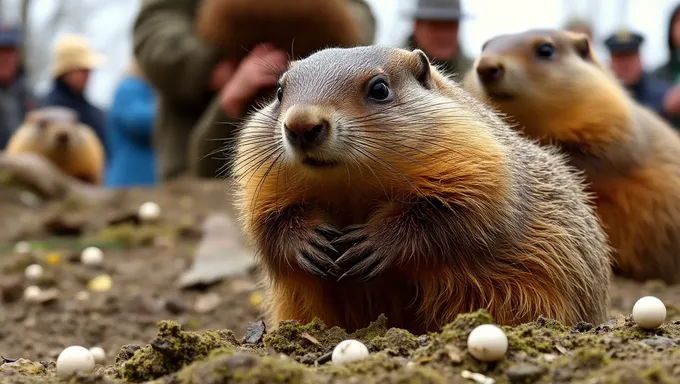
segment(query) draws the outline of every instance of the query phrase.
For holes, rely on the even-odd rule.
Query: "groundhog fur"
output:
[[[595,194],[598,213],[613,248],[614,268],[616,273],[637,280],[660,279],[668,283],[677,283],[680,279],[680,136],[663,120],[650,110],[634,101],[610,71],[600,64],[585,35],[558,30],[531,30],[521,33],[495,37],[486,43],[472,71],[465,76],[465,87],[500,112],[527,136],[538,140],[545,145],[556,145],[568,154],[572,164],[586,173],[589,189]],[[503,68],[497,73],[495,67]]]
[[[48,159],[67,175],[88,183],[98,185],[102,185],[105,158],[102,144],[92,129],[87,125],[80,123],[76,112],[68,108],[60,107],[46,107],[28,112],[23,123],[12,136],[7,145],[5,153],[9,156],[16,154],[28,152],[36,153]]]
[[[486,308],[499,324],[516,324],[535,320],[542,315],[570,324],[580,321],[599,323],[608,315],[610,263],[605,235],[583,189],[581,178],[555,150],[545,149],[514,132],[502,120],[432,65],[422,51],[375,46],[324,50],[294,63],[282,77],[276,99],[250,116],[240,133],[235,170],[239,207],[246,235],[260,255],[269,293],[268,319],[275,326],[282,320],[310,321],[315,317],[350,330],[363,327],[383,312],[391,325],[417,333],[436,330],[460,313]],[[321,132],[312,146],[301,146],[296,138]]]
[[[360,29],[346,5],[347,0],[257,0],[204,0],[199,9],[196,19],[196,32],[198,37],[207,44],[217,47],[229,58],[238,60],[247,55],[249,50],[258,43],[268,42],[287,52],[291,58],[301,58],[326,47],[348,47],[360,45],[361,39]]]

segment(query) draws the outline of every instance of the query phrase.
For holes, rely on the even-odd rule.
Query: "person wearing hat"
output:
[[[573,32],[585,34],[592,42],[593,38],[593,33],[592,24],[587,19],[579,17],[575,17],[568,20],[565,24],[563,28],[565,30]]]
[[[34,107],[34,99],[26,84],[22,62],[22,34],[21,29],[17,26],[4,24],[0,26],[0,150],[4,149],[13,132],[21,125],[27,112]]]
[[[607,37],[604,43],[610,54],[610,66],[613,72],[630,93],[633,98],[641,104],[651,109],[661,116],[670,121],[675,116],[680,115],[680,103],[671,102],[679,91],[670,84],[644,71],[639,49],[644,42],[644,37],[638,33],[626,30],[622,30]]]
[[[77,111],[81,122],[91,127],[95,131],[106,151],[105,117],[102,111],[87,100],[85,93],[91,71],[105,64],[105,57],[94,51],[89,45],[85,37],[77,34],[62,35],[56,42],[52,53],[51,74],[54,80],[52,88],[48,94],[40,101],[41,107],[52,106],[58,106],[67,107]]]
[[[414,20],[413,31],[403,46],[408,49],[420,48],[435,64],[442,65],[451,74],[461,76],[471,68],[473,61],[464,55],[459,45],[459,23],[465,16],[461,9],[460,0],[418,0],[415,10],[408,15]]]

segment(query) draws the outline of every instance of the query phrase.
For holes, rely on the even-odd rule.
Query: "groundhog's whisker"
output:
[[[412,188],[423,197],[427,196],[416,186],[402,173],[397,169],[377,155],[373,153],[367,148],[349,144],[353,149],[361,153],[369,159],[374,161],[382,165],[389,171],[405,180],[409,185]]]
[[[237,163],[234,170],[236,174],[248,175],[249,174],[254,174],[260,166],[266,162],[269,158],[279,152],[283,152],[283,147],[280,143],[276,142],[267,146],[258,148],[247,155]]]
[[[260,179],[254,193],[254,198],[252,202],[252,207],[250,208],[254,208],[259,198],[259,195],[266,179],[271,171],[283,154],[285,152],[281,151],[280,152],[277,157],[273,160],[268,168]]]
[[[421,163],[421,162],[409,156],[406,152],[397,150],[385,144],[382,138],[379,139],[370,137],[364,137],[360,138],[354,138],[353,140],[358,143],[365,145],[371,144],[373,149],[382,149],[390,151],[400,156],[404,156],[413,163],[417,164]],[[404,144],[403,143],[392,139],[387,139],[392,143],[397,145],[395,146],[406,148],[426,156],[431,157],[437,160],[442,161],[446,161],[446,160],[417,148]],[[433,169],[428,167],[431,171]]]
[[[389,142],[394,143],[399,146],[405,146],[403,143],[403,138],[413,139],[429,145],[437,147],[455,154],[462,154],[461,151],[442,144],[442,142],[449,141],[452,139],[443,135],[439,136],[431,132],[419,134],[418,133],[414,134],[413,126],[408,128],[404,128],[402,133],[398,129],[392,130],[371,130],[371,133],[380,133],[386,135],[370,139],[382,142]],[[350,125],[344,127],[346,131],[351,132],[363,133],[367,129],[363,129],[359,126],[354,127]],[[403,132],[405,136],[400,137]],[[427,154],[421,150],[417,151]]]

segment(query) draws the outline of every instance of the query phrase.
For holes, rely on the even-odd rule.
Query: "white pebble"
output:
[[[499,327],[491,324],[485,324],[477,327],[469,334],[467,342],[468,349],[472,356],[481,361],[489,362],[499,360],[503,358],[508,348],[508,342],[507,337]]]
[[[75,296],[76,300],[81,301],[86,301],[90,299],[90,293],[86,291],[79,291]]]
[[[81,346],[70,346],[63,350],[59,355],[56,362],[56,366],[57,374],[61,376],[66,376],[77,372],[90,373],[95,369],[95,359],[88,349]]]
[[[28,266],[27,266],[25,270],[25,275],[27,279],[34,280],[39,279],[43,274],[44,271],[42,266],[38,264],[32,264]]]
[[[656,297],[651,296],[647,296],[639,299],[635,304],[632,311],[633,319],[639,327],[647,329],[653,329],[662,325],[665,320],[667,312],[664,303]]]
[[[361,342],[353,339],[350,339],[340,342],[334,349],[331,356],[333,364],[340,364],[351,361],[359,360],[365,358],[369,356],[369,352],[367,347]]]
[[[16,243],[14,247],[14,253],[19,254],[27,254],[31,251],[31,247],[29,243],[27,242],[21,241],[17,243]]]
[[[95,362],[100,364],[104,362],[106,358],[106,355],[104,349],[100,347],[91,347],[89,350],[93,357],[95,361]]]
[[[154,202],[147,202],[142,204],[139,208],[138,215],[142,221],[152,221],[157,219],[160,215],[160,206]]]
[[[81,263],[86,264],[84,265],[94,266],[102,264],[104,256],[103,251],[96,247],[86,247],[81,253]]]
[[[29,286],[25,288],[24,293],[24,298],[25,300],[30,302],[34,302],[38,301],[41,295],[42,291],[40,287],[36,286]]]

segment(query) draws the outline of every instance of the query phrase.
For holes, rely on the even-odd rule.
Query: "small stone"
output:
[[[81,253],[80,260],[82,264],[90,266],[97,266],[102,264],[104,259],[104,255],[102,250],[96,247],[86,247]]]
[[[258,321],[249,323],[246,333],[245,339],[245,343],[256,344],[262,341],[263,337],[266,332],[266,324],[262,321]]]
[[[91,347],[89,350],[93,357],[96,363],[101,364],[106,360],[106,354],[103,348],[96,346],[95,347]]]
[[[36,280],[43,276],[44,271],[42,266],[39,264],[31,264],[25,268],[24,274],[27,279],[32,280]]]
[[[146,222],[153,222],[157,220],[160,216],[161,210],[160,206],[154,202],[146,202],[139,206],[138,214],[141,221]]]
[[[56,364],[57,374],[60,376],[67,376],[77,372],[90,373],[95,369],[95,360],[89,350],[81,346],[76,345],[64,349],[58,356]]]
[[[18,300],[22,297],[23,293],[23,288],[22,279],[18,276],[2,276],[0,279],[0,290],[2,301],[6,303],[10,303],[14,302]]]
[[[476,373],[465,370],[464,369],[461,373],[461,377],[471,380],[475,381],[478,384],[495,384],[495,379],[486,376],[479,373]]]
[[[643,340],[641,342],[654,348],[663,348],[677,346],[677,342],[674,340],[666,337],[658,336],[654,336]]]
[[[593,325],[589,323],[582,322],[578,322],[574,327],[574,331],[578,333],[582,333],[590,331],[593,327]]]
[[[88,282],[88,290],[98,292],[106,291],[110,290],[112,286],[112,278],[108,275],[104,274],[96,277]]]
[[[216,293],[209,293],[199,297],[196,301],[194,306],[194,310],[198,313],[207,313],[212,311],[218,307],[222,300],[220,295]]]
[[[130,359],[134,354],[137,351],[141,349],[141,346],[133,344],[128,344],[130,345],[124,345],[119,351],[116,357],[115,364],[119,365]]]
[[[24,255],[29,254],[31,251],[31,247],[29,243],[24,241],[19,241],[21,242],[16,243],[14,247],[13,251],[15,254]]]
[[[418,337],[418,341],[421,346],[424,346],[428,344],[429,342],[429,337],[426,335],[422,335]]]
[[[511,383],[532,383],[536,381],[542,377],[547,372],[547,368],[527,363],[520,363],[520,364],[510,367],[506,372],[507,377]]]
[[[24,293],[23,295],[25,300],[29,302],[37,302],[42,290],[39,287],[35,286],[29,286],[25,288]]]
[[[82,302],[87,301],[89,300],[91,296],[89,292],[85,291],[80,291],[75,295],[75,299]]]
[[[544,360],[549,363],[553,362],[559,356],[552,354],[544,354],[543,357]]]
[[[174,315],[182,314],[185,310],[185,306],[181,299],[169,299],[164,302],[165,309],[170,313]]]

